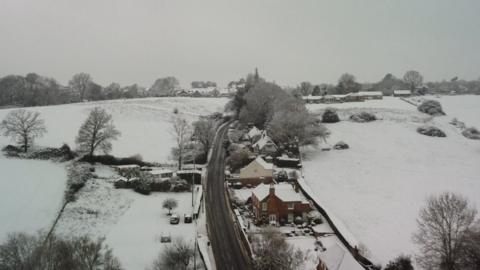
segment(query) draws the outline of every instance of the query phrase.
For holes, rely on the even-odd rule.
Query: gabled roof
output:
[[[319,254],[320,259],[326,266],[330,270],[365,270],[353,257],[350,253],[343,248],[337,243],[336,243],[331,246],[327,247],[326,251]]]
[[[263,131],[261,136],[263,136],[252,146],[255,147],[259,147],[257,148],[262,149],[268,144],[273,144],[276,148],[276,145],[271,138],[268,135],[267,136],[265,131]]]
[[[273,185],[274,189],[275,195],[284,202],[306,202],[306,200],[300,193],[296,192],[290,184],[284,183]],[[270,188],[271,185],[261,183],[251,192],[261,201],[266,198],[269,194]]]
[[[255,126],[251,129],[249,129],[251,130],[247,133],[250,138],[252,138],[256,136],[258,136],[262,134],[261,130],[260,130],[256,127]]]
[[[273,170],[273,164],[266,162],[262,157],[258,156],[254,161],[251,162],[256,162],[264,168],[264,169],[269,170]]]

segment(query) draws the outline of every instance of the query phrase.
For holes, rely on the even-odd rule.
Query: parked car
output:
[[[192,223],[192,216],[188,214],[184,215],[184,223]]]
[[[180,220],[179,216],[177,214],[173,214],[170,218],[170,224],[179,224]]]

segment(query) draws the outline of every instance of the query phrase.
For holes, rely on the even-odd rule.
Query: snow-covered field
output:
[[[106,167],[96,166],[98,179],[89,180],[86,185],[79,193],[75,202],[68,204],[56,228],[56,233],[67,236],[88,234],[94,237],[106,237],[106,241],[114,250],[114,254],[119,257],[125,269],[143,269],[151,264],[165,244],[159,242],[158,237],[163,233],[169,234],[173,237],[182,236],[188,241],[192,241],[194,234],[194,225],[183,223],[183,214],[191,212],[191,193],[153,193],[149,196],[144,196],[129,190],[114,190],[113,183],[116,174]],[[188,121],[197,120],[199,116],[222,111],[228,99],[224,98],[149,98],[141,99],[106,101],[30,108],[25,109],[40,112],[48,131],[44,137],[37,139],[36,144],[43,146],[60,146],[63,142],[73,146],[79,128],[93,107],[100,106],[112,114],[116,126],[123,134],[118,140],[113,142],[113,155],[128,156],[139,154],[147,161],[169,162],[170,149],[174,144],[174,139],[170,132],[171,128],[170,122],[175,110]],[[40,229],[49,229],[61,205],[67,178],[65,164],[57,164],[47,161],[36,161],[16,159],[7,159],[0,154],[0,242],[8,232],[19,231],[33,233]],[[178,208],[174,211],[180,214],[182,219],[179,225],[170,225],[166,210],[162,208],[162,200],[168,196],[178,200]],[[12,143],[8,138],[0,137],[0,147]],[[3,119],[10,110],[0,110],[0,119]]]
[[[105,101],[69,104],[65,105],[25,108],[27,109],[40,112],[48,131],[42,138],[36,139],[39,145],[55,147],[67,142],[71,147],[74,147],[75,138],[81,125],[87,117],[90,110],[96,106],[100,106],[112,114],[115,125],[122,133],[120,138],[113,142],[113,155],[126,156],[141,154],[144,160],[162,162],[168,162],[171,148],[174,144],[174,139],[170,133],[171,127],[170,121],[175,107],[181,116],[185,117],[188,121],[194,121],[201,115],[205,115],[215,112],[222,112],[228,99],[224,98],[148,98],[144,99],[136,99]],[[0,145],[5,145],[11,143],[7,138],[0,137]],[[0,110],[0,119],[3,119],[10,110]]]
[[[462,136],[459,130],[447,123],[454,117],[470,126],[479,126],[480,106],[480,96],[445,96],[439,99],[448,116],[433,118],[418,112],[415,107],[397,98],[386,97],[382,100],[368,101],[362,103],[324,104],[307,105],[311,111],[320,113],[325,107],[338,107],[341,122],[327,125],[332,134],[327,142],[332,145],[341,140],[349,144],[350,149],[325,151],[305,149],[304,169],[305,179],[313,190],[346,225],[353,235],[371,251],[373,260],[384,264],[399,254],[413,254],[417,250],[411,239],[411,235],[416,229],[416,218],[427,197],[445,191],[452,191],[467,197],[475,207],[480,208],[480,142],[468,139]],[[447,133],[447,138],[434,138],[418,134],[415,129],[425,123],[435,125]],[[354,123],[347,120],[348,116],[357,111],[367,111],[375,113],[381,120],[369,123]]]
[[[40,161],[13,159],[7,159],[0,154],[0,241],[2,243],[7,234],[13,232],[21,232],[34,233],[40,230],[49,230],[62,204],[65,187],[66,171],[62,165],[51,163],[47,161]]]

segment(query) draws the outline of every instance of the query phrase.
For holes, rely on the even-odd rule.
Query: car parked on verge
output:
[[[179,216],[177,214],[173,214],[170,218],[170,224],[179,224],[180,220]]]

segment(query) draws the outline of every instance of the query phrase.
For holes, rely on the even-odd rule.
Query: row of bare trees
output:
[[[112,250],[108,246],[104,244],[104,239],[93,240],[86,236],[80,237],[74,237],[67,239],[53,235],[45,241],[45,235],[41,233],[34,235],[30,235],[22,233],[15,233],[7,236],[5,242],[0,244],[0,269],[9,270],[43,270],[47,269],[58,270],[119,270],[123,269],[118,259],[113,255]]]
[[[172,158],[178,162],[178,168],[180,171],[185,158],[196,160],[199,153],[203,160],[206,160],[209,150],[212,145],[216,131],[216,127],[219,119],[214,115],[202,117],[191,124],[176,111],[171,121],[172,124],[171,133],[175,140],[175,147],[172,148]]]
[[[106,153],[110,152],[112,148],[112,140],[116,140],[120,136],[120,132],[115,127],[113,121],[112,116],[103,109],[99,107],[95,107],[90,112],[87,118],[80,128],[75,141],[78,147],[79,152],[92,156],[98,149]],[[9,137],[22,147],[23,151],[27,152],[29,148],[33,145],[35,139],[44,135],[47,132],[44,120],[40,118],[40,113],[21,109],[17,109],[9,112],[0,124],[0,130],[4,136]]]

